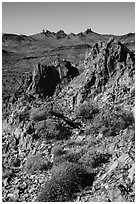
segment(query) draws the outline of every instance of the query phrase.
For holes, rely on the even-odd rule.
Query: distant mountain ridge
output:
[[[109,38],[112,37],[119,40],[126,46],[130,49],[133,50],[135,49],[135,33],[130,33],[122,35],[116,36],[118,35],[106,34],[100,34],[95,32],[88,28],[85,32],[81,32],[77,34],[72,33],[68,34],[67,34],[62,30],[57,31],[56,33],[48,30],[45,31],[43,28],[42,32],[34,34],[35,35],[25,35],[21,34],[21,35],[5,33],[2,34],[2,43],[3,47],[2,48],[8,51],[14,51],[16,52],[18,50],[26,55],[26,51],[30,53],[41,53],[49,51],[56,49],[61,49],[67,46],[68,47],[84,45],[93,46],[95,42],[102,41],[108,41]]]
[[[31,35],[27,35],[19,34],[21,35],[16,34],[6,33],[2,33],[2,41],[9,40],[9,39],[18,40],[24,40],[28,38],[31,39],[35,40],[39,40],[41,39],[41,35],[45,36],[46,37],[50,37],[58,39],[62,39],[64,38],[71,39],[71,38],[79,36],[80,37],[88,37],[90,35],[97,35],[101,36],[105,38],[112,37],[112,36],[118,38],[129,38],[133,37],[133,38],[135,37],[135,33],[130,33],[132,32],[125,34],[121,35],[105,34],[100,34],[95,32],[90,29],[92,28],[88,29],[84,32],[81,32],[77,34],[73,33],[67,34],[62,30],[60,30],[56,32],[52,32],[48,30],[45,31],[43,28],[42,32]]]

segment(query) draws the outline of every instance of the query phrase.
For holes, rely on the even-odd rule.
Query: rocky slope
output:
[[[41,62],[33,67],[33,71],[21,79],[19,88],[11,97],[3,97],[3,125],[2,148],[2,160],[3,170],[2,189],[3,201],[23,201],[28,202],[37,201],[56,201],[105,202],[131,202],[135,201],[135,129],[134,125],[135,93],[135,58],[134,51],[130,50],[116,38],[111,37],[108,41],[98,42],[88,48],[84,53],[84,59],[79,61],[76,67],[71,61],[65,60],[55,60],[49,65]],[[68,36],[61,32],[56,34],[43,31],[46,37],[69,40]],[[93,32],[89,30],[79,36],[88,35]],[[32,37],[36,39],[40,36],[36,35]],[[78,37],[71,34],[72,37]]]
[[[2,38],[2,47],[3,51],[2,52],[3,58],[2,62],[3,80],[3,94],[8,95],[14,93],[14,90],[18,89],[19,83],[20,85],[20,80],[21,76],[27,72],[32,72],[34,66],[38,63],[46,64],[47,65],[51,65],[53,61],[66,59],[68,60],[82,72],[84,68],[83,65],[83,61],[85,57],[85,52],[89,50],[96,42],[101,41],[106,41],[113,35],[103,35],[95,32],[88,28],[85,32],[76,34],[73,33],[67,34],[63,31],[59,31],[56,33],[44,30],[40,33],[33,35],[29,36],[23,35],[19,35],[3,33]],[[129,33],[129,34],[118,36],[113,36],[118,39],[124,44],[131,50],[135,49],[135,33]]]

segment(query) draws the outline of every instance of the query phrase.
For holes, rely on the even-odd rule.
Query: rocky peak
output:
[[[87,34],[93,33],[94,32],[90,29],[92,28],[88,29],[84,32]]]
[[[57,39],[64,38],[68,38],[68,35],[62,30],[60,30],[55,34]]]
[[[43,34],[49,37],[52,37],[56,34],[52,32],[51,32],[48,30],[45,31],[43,28],[42,32]]]

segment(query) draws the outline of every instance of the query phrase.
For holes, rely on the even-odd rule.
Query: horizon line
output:
[[[13,33],[9,32],[2,32],[2,35],[5,34],[21,35],[30,36],[38,34],[42,34],[42,31],[43,30],[45,30],[46,33],[48,31],[52,33],[56,33],[55,34],[59,32],[59,31],[63,31],[66,35],[75,34],[73,35],[78,35],[78,34],[86,32],[87,30],[91,30],[91,34],[92,33],[103,35],[109,35],[120,36],[130,34],[135,34],[135,32],[129,32],[121,34],[106,33],[99,33],[95,31],[94,32],[91,28],[87,28],[85,31],[81,32],[83,31],[76,33],[71,32],[69,33],[66,32],[62,29],[61,29],[55,32],[56,31],[51,31],[47,29],[46,30],[43,28],[41,31],[41,32],[32,33],[32,34],[17,33],[15,32],[16,33],[11,32]]]

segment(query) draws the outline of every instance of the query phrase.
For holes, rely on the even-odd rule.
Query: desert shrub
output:
[[[63,125],[60,121],[52,119],[47,119],[45,124],[46,126],[46,138],[49,139],[57,139],[55,140],[67,139],[69,138],[71,134],[71,130],[67,127]]]
[[[74,194],[78,192],[80,190],[79,187],[84,187],[89,184],[89,180],[91,185],[94,179],[94,175],[92,174],[87,173],[87,171],[80,165],[75,164],[73,163],[65,162],[61,164],[61,165],[53,167],[52,172],[52,176],[50,180],[46,182],[45,186],[42,193],[39,195],[37,201],[44,202],[59,202],[72,201],[73,199]]]
[[[70,147],[73,146],[79,146],[77,147],[82,146],[83,146],[84,141],[83,143],[83,141],[78,141],[74,139],[70,139],[66,141],[65,144]]]
[[[59,157],[63,155],[67,154],[67,150],[62,149],[64,148],[64,145],[56,145],[58,146],[54,146],[52,152],[54,156],[55,157]]]
[[[42,137],[48,140],[53,139],[58,140],[65,139],[69,138],[71,134],[71,130],[67,127],[63,125],[60,121],[52,118],[48,118],[47,120],[39,121],[36,123],[35,123],[34,127],[36,130],[36,132],[38,136],[39,137],[37,138]]]
[[[45,120],[50,114],[51,109],[52,111],[52,107],[51,103],[47,103],[43,105],[42,104],[39,108],[35,108],[33,107],[30,111],[30,120],[37,122],[40,121]]]
[[[97,114],[91,122],[90,129],[90,131],[88,127],[88,133],[89,131],[93,134],[97,134],[102,131],[102,132],[105,136],[114,135],[118,134],[120,130],[127,128],[128,126],[133,124],[134,122],[134,118],[131,112],[124,111],[124,110],[107,108],[104,107],[100,112],[101,113]]]
[[[107,153],[104,154],[103,152],[94,151],[93,149],[88,151],[80,158],[79,163],[85,166],[92,168],[94,168],[102,166],[102,164],[109,162],[109,159],[111,155]]]
[[[37,155],[32,155],[28,156],[27,160],[26,161],[24,168],[25,172],[29,174],[33,174],[40,171],[49,170],[47,169],[51,168],[51,163],[47,160],[48,159],[41,154],[39,153],[35,154]]]
[[[54,160],[53,164],[55,165],[59,165],[64,162],[67,161],[73,163],[77,163],[80,158],[82,157],[86,150],[82,149],[76,151],[68,150],[63,150],[63,148],[61,146],[59,147],[60,146],[56,147],[55,148],[53,151],[54,156]]]
[[[81,117],[85,119],[92,119],[96,113],[97,114],[99,112],[99,108],[98,108],[97,104],[94,103],[96,102],[85,102],[79,106],[76,110],[76,115],[79,117]]]
[[[46,127],[45,120],[41,121],[37,121],[39,122],[35,123],[34,127],[35,131],[35,133],[37,136],[37,138],[40,138],[45,137],[47,129]]]

